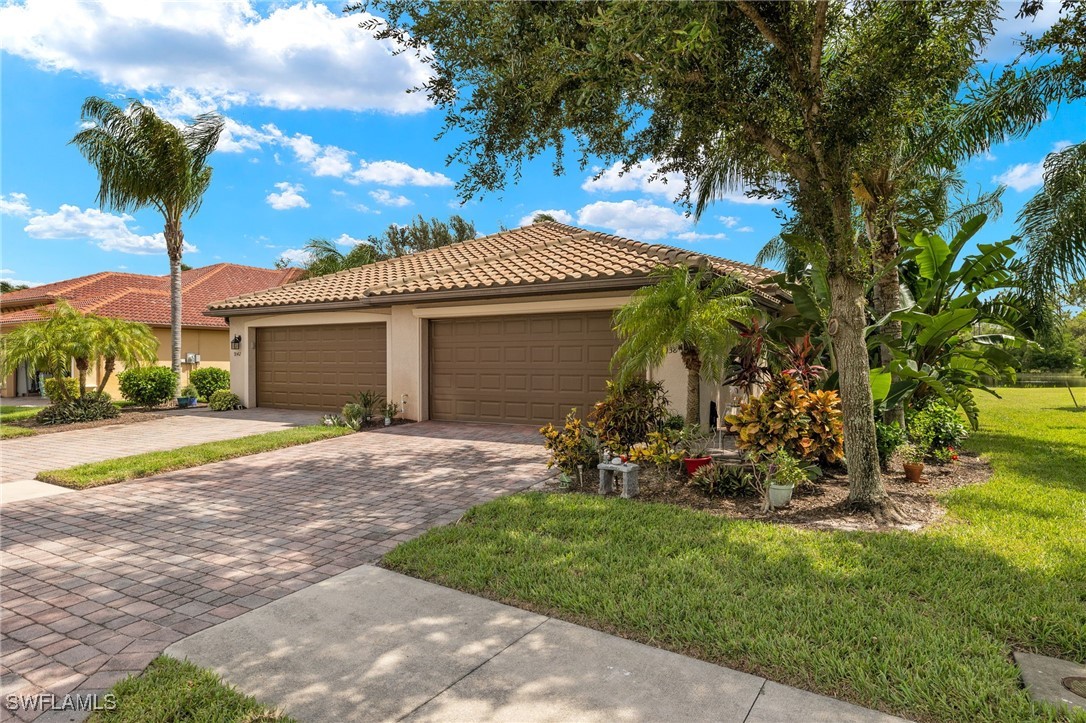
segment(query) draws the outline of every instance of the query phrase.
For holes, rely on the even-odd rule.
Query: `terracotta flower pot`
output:
[[[924,467],[924,463],[903,463],[906,478],[909,482],[917,484],[923,484],[922,475]]]
[[[708,456],[703,457],[688,457],[683,459],[684,469],[688,475],[692,475],[699,469],[712,463],[712,457]]]

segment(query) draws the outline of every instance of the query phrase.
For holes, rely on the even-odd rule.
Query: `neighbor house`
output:
[[[537,424],[560,420],[571,406],[585,411],[602,396],[618,341],[612,329],[612,313],[637,289],[651,282],[649,274],[658,265],[704,265],[739,278],[765,308],[778,309],[788,302],[779,291],[759,285],[774,271],[661,245],[653,245],[551,222],[545,222],[229,299],[210,305],[209,314],[229,319],[231,337],[239,343],[231,358],[232,387],[246,405],[334,411],[361,389],[375,389],[400,406],[408,419]],[[665,383],[673,408],[685,408],[686,372],[677,354],[649,374]],[[703,384],[703,420],[719,389]]]
[[[170,308],[170,279],[168,275],[156,276],[108,271],[0,295],[0,334],[21,324],[42,319],[39,309],[49,309],[61,298],[79,311],[144,323],[150,326],[159,343],[158,364],[171,365]],[[228,324],[223,319],[204,315],[208,305],[226,298],[274,287],[297,279],[303,273],[297,269],[266,269],[226,263],[182,271],[182,384],[186,381],[188,372],[201,366],[230,367]],[[6,397],[25,396],[39,393],[38,380],[33,370],[22,367],[3,381],[2,395]],[[102,371],[93,367],[88,377],[88,385],[95,386]],[[115,375],[107,384],[107,392],[117,397],[117,383]]]

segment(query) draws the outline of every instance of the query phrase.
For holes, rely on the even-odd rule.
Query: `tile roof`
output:
[[[644,284],[649,273],[657,266],[679,263],[705,264],[721,273],[733,274],[767,301],[776,297],[775,289],[758,286],[776,271],[662,245],[653,245],[548,221],[406,256],[394,258],[332,274],[301,280],[273,289],[227,299],[211,305],[211,313],[225,314],[229,311],[358,301],[359,305],[393,303],[423,294],[435,297],[451,293],[469,297],[474,293],[500,290],[545,293],[564,283],[579,282],[636,286]]]
[[[49,307],[58,299],[64,299],[80,311],[145,323],[154,326],[170,326],[170,275],[155,276],[109,271],[43,285],[0,295],[0,327],[41,319],[38,308]],[[268,289],[297,279],[303,273],[298,269],[266,269],[227,263],[222,263],[182,271],[182,326],[227,329],[228,325],[223,318],[205,315],[208,305],[226,298]]]

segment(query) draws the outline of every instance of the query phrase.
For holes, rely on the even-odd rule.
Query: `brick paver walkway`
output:
[[[0,629],[0,666],[4,694],[98,692],[142,668],[170,643],[377,557],[430,527],[456,520],[467,507],[536,483],[545,473],[537,432],[525,428],[425,423],[343,437],[73,494],[10,504],[4,507],[0,556],[3,572]]]
[[[0,443],[0,482],[33,479],[38,472],[49,469],[62,469],[80,464],[146,452],[172,449],[183,446],[268,432],[299,425],[319,423],[320,414],[308,412],[256,408],[256,409],[217,413],[202,409],[190,411],[180,410],[168,412],[165,418],[131,424],[121,424],[7,439]]]

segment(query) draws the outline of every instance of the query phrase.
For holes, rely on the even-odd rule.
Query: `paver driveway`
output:
[[[469,506],[535,484],[545,473],[537,432],[528,428],[424,423],[343,437],[67,495],[5,505],[0,546],[4,593],[0,605],[0,662],[5,694],[88,692],[107,688],[129,673],[139,671],[170,643],[375,558],[433,525],[454,521]]]
[[[216,414],[205,409],[170,411],[164,418],[130,424],[121,424],[7,439],[0,444],[0,482],[33,479],[38,472],[49,469],[62,469],[80,464],[147,452],[165,450],[193,444],[245,436],[319,422],[319,413],[258,408]]]

